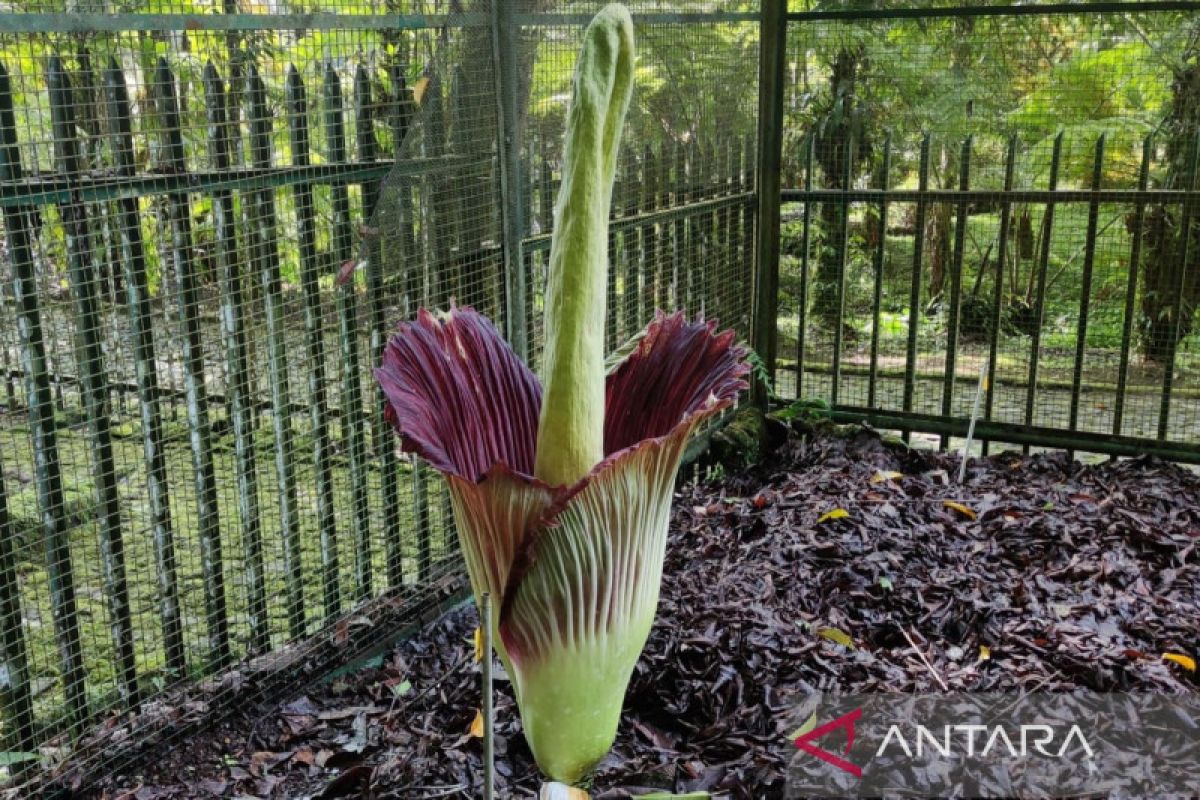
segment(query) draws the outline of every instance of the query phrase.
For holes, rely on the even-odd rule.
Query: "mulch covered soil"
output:
[[[658,621],[631,684],[617,744],[595,774],[595,797],[624,797],[646,789],[705,790],[738,798],[779,797],[790,758],[794,697],[818,691],[988,691],[1092,689],[1179,692],[1200,690],[1197,674],[1161,656],[1170,652],[1196,657],[1200,612],[1200,475],[1147,458],[1084,467],[1057,453],[1027,456],[1007,453],[972,461],[965,486],[956,485],[957,458],[890,445],[871,431],[789,435],[761,467],[682,490],[676,501]],[[298,687],[294,696],[249,709],[104,787],[105,798],[302,797],[430,798],[479,796],[481,741],[468,733],[480,698],[471,644],[475,613],[465,607],[439,620],[396,648],[382,663],[319,685]],[[499,684],[497,762],[499,797],[531,796],[539,784],[506,683]]]

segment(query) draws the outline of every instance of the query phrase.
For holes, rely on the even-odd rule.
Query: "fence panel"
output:
[[[562,128],[574,54],[593,7],[576,3],[476,4],[461,13],[431,13],[418,2],[401,2],[384,14],[350,0],[270,14],[188,4],[152,12],[77,13],[49,0],[7,15],[0,27],[0,187],[4,260],[0,264],[0,599],[3,739],[12,754],[53,748],[54,771],[16,760],[7,773],[16,783],[73,782],[137,756],[140,747],[181,734],[190,722],[162,709],[223,709],[269,691],[293,689],[349,656],[386,640],[465,592],[445,486],[417,460],[400,454],[370,374],[395,323],[423,306],[476,305],[538,362],[542,297],[562,155]],[[682,308],[747,333],[755,205],[753,184],[757,15],[732,3],[685,14],[651,1],[633,4],[641,49],[637,100],[630,114],[611,227],[610,343],[617,347],[662,310]]]
[[[839,419],[872,421],[883,427],[936,435],[941,447],[965,433],[977,386],[987,395],[978,431],[982,439],[1110,453],[1154,452],[1189,461],[1200,460],[1200,347],[1193,319],[1200,300],[1195,181],[1197,9],[1143,2],[1135,11],[1058,7],[976,7],[862,11],[793,9],[789,15],[788,84],[785,88],[784,216],[779,307],[780,391],[784,396],[824,399]]]

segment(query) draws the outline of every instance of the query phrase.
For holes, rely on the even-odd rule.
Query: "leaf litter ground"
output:
[[[797,697],[820,691],[1115,691],[1196,692],[1200,681],[1190,666],[1200,636],[1200,475],[1148,457],[1084,466],[1058,453],[1024,456],[1009,452],[971,461],[965,485],[957,486],[958,458],[890,444],[869,430],[842,430],[839,434],[790,433],[761,466],[720,481],[687,485],[676,498],[658,620],[630,686],[618,741],[595,773],[594,797],[613,798],[664,790],[746,798],[782,797]],[[147,800],[200,797],[283,798],[439,798],[480,796],[481,741],[469,734],[479,701],[478,667],[473,658],[474,610],[460,607],[396,647],[381,663],[244,709],[215,728],[176,744],[136,771],[110,778],[95,797]],[[499,681],[497,705],[497,796],[533,796],[539,783],[506,682]]]

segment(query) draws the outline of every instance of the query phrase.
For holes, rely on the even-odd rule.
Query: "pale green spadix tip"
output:
[[[608,220],[621,131],[633,88],[635,55],[632,18],[624,5],[612,4],[600,11],[586,29],[573,80],[573,95],[567,119],[561,189],[556,204],[545,304],[543,396],[537,443],[535,475],[550,485],[570,485],[586,475],[603,457],[604,388],[605,384],[604,339],[608,258]]]

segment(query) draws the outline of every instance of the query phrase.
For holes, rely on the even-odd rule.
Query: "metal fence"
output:
[[[0,16],[0,374],[0,758],[14,787],[81,782],[247,700],[302,682],[388,641],[466,591],[444,489],[421,465],[397,453],[369,370],[393,325],[423,305],[472,304],[486,312],[535,366],[568,82],[582,29],[601,2],[407,0],[242,6],[185,0],[115,7],[36,0]],[[625,134],[610,236],[609,344],[617,346],[661,307],[707,314],[751,337],[781,396],[828,400],[837,418],[948,438],[963,435],[978,385],[984,440],[1200,460],[1200,352],[1192,318],[1200,295],[1199,3],[920,7],[651,0],[633,4],[640,48],[638,83]]]
[[[774,100],[782,106],[782,135],[771,140],[782,169],[782,227],[777,324],[779,392],[785,396],[826,400],[840,420],[866,420],[883,428],[937,434],[942,445],[965,434],[973,409],[979,414],[978,436],[987,440],[1119,454],[1146,452],[1200,462],[1200,343],[1195,316],[1200,300],[1200,201],[1197,166],[1200,155],[1200,6],[1193,2],[1007,6],[926,4],[919,8],[855,10],[827,3],[793,8],[787,16],[786,42],[772,63],[781,80]]]
[[[465,591],[445,490],[423,467],[396,452],[370,371],[392,326],[422,305],[470,304],[482,308],[536,364],[545,268],[569,79],[582,27],[600,4],[394,2],[251,6],[173,0],[145,8],[26,3],[0,17],[0,185],[4,254],[0,267],[0,712],[10,786],[78,783],[247,699],[308,680],[357,653],[382,645]],[[754,213],[757,14],[737,7],[634,5],[641,51],[637,97],[629,118],[611,236],[610,344],[638,331],[657,308],[683,307],[748,331]]]

